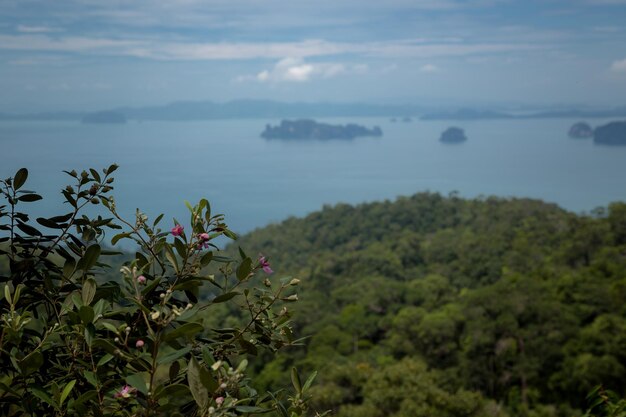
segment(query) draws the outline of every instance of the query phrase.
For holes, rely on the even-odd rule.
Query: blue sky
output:
[[[0,0],[0,111],[28,111],[108,108],[121,105],[140,106],[182,100],[224,101],[242,98],[260,98],[293,101],[383,102],[445,105],[566,104],[601,106],[626,105],[626,0],[306,0],[106,0]]]

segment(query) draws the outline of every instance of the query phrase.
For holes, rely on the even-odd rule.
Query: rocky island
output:
[[[450,127],[444,131],[441,135],[439,140],[444,143],[461,143],[466,141],[467,139],[463,130],[457,127]]]
[[[124,114],[118,112],[110,111],[100,111],[102,112],[89,113],[84,116],[81,121],[84,124],[126,124],[127,120]]]
[[[594,133],[594,143],[598,144],[607,145],[626,145],[626,121],[617,121],[615,122],[611,122],[605,125],[601,126],[595,128]]]
[[[282,120],[280,125],[276,126],[267,125],[261,136],[267,139],[352,139],[363,136],[372,136],[377,137],[382,136],[382,131],[377,125],[371,129],[355,124],[339,125],[334,125],[323,123],[319,123],[313,120],[307,119],[302,119],[298,120]]]
[[[568,136],[571,138],[590,138],[594,136],[594,132],[591,126],[584,122],[578,122],[571,126],[568,132]]]

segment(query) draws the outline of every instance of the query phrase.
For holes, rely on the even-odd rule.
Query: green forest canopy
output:
[[[423,193],[397,200],[364,204],[329,206],[302,219],[294,218],[257,230],[241,238],[238,244],[250,251],[263,250],[280,273],[291,273],[303,280],[296,320],[298,336],[310,336],[305,349],[292,350],[268,362],[262,358],[257,363],[258,380],[267,387],[274,387],[292,365],[321,371],[315,395],[318,409],[334,409],[338,417],[359,416],[404,416],[577,416],[586,406],[586,394],[600,382],[623,395],[626,384],[626,203],[614,203],[589,215],[577,215],[538,200],[490,198],[469,200],[429,193]]]

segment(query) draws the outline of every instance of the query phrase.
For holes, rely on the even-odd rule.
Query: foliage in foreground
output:
[[[62,191],[69,209],[65,214],[32,220],[21,206],[42,199],[37,193],[23,189],[29,172],[22,168],[11,178],[0,181],[0,195],[7,203],[0,206],[0,264],[1,287],[0,310],[0,414],[4,416],[33,415],[81,416],[85,415],[108,416],[141,415],[238,416],[270,412],[283,417],[305,416],[309,391],[314,374],[303,384],[297,372],[292,370],[293,392],[258,393],[246,375],[247,357],[262,352],[273,354],[282,347],[295,344],[287,304],[297,300],[295,289],[299,281],[295,279],[270,280],[271,267],[264,256],[254,260],[239,249],[238,261],[222,255],[212,241],[220,236],[234,238],[222,215],[212,213],[208,201],[203,199],[195,206],[188,205],[191,220],[186,227],[176,221],[164,230],[158,227],[163,215],[150,222],[146,215],[138,211],[132,223],[121,218],[110,194],[116,165],[100,173],[93,169],[81,173],[67,172],[76,182]],[[131,239],[139,247],[133,259],[121,268],[121,279],[103,280],[102,275],[108,266],[104,259],[115,254],[102,247],[106,230],[120,229],[112,240]],[[240,321],[230,320],[227,326],[214,320],[211,316],[228,302],[240,311]],[[110,217],[84,215],[85,207],[102,206]],[[206,272],[209,265],[215,265],[213,275]]]

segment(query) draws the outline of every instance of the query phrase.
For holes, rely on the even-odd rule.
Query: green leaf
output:
[[[113,172],[119,168],[120,167],[116,164],[111,164],[107,170],[106,169],[106,174],[109,175],[113,173]]]
[[[178,398],[187,396],[189,392],[189,388],[183,384],[173,384],[167,386],[161,390],[157,391],[154,398],[173,398],[178,397]]]
[[[204,254],[201,259],[200,262],[203,267],[209,264],[211,261],[213,257],[213,252],[208,252]]]
[[[126,377],[126,380],[127,384],[144,394],[147,394],[148,391],[144,376],[140,373],[136,373],[138,374],[132,374]]]
[[[216,303],[220,303],[225,302],[240,294],[240,292],[235,291],[222,294],[214,298],[211,302],[215,304]]]
[[[25,233],[30,236],[42,236],[42,233],[35,228],[20,221],[18,221],[17,226],[19,229]]]
[[[23,202],[32,202],[36,201],[41,200],[44,198],[39,195],[34,193],[30,193],[28,194],[24,194],[17,198],[18,201]]]
[[[51,406],[58,410],[59,408],[58,404],[44,391],[40,388],[35,386],[30,386],[29,388],[33,395],[40,399]]]
[[[83,369],[82,374],[87,381],[88,382],[93,386],[96,387],[98,387],[98,383],[96,374],[95,373],[91,371],[84,370]]]
[[[37,223],[38,223],[43,226],[52,229],[62,229],[64,226],[60,224],[49,219],[43,218],[41,217],[36,219]]]
[[[74,272],[76,267],[76,262],[72,259],[67,259],[63,267],[63,275],[66,279],[70,280]]]
[[[235,407],[236,411],[243,413],[262,413],[272,411],[270,410],[255,406],[239,405]]]
[[[22,168],[17,171],[17,172],[14,177],[13,182],[13,186],[15,190],[18,190],[26,181],[28,177],[28,171],[26,168]]]
[[[84,324],[87,324],[92,323],[93,319],[94,319],[95,315],[93,308],[89,306],[83,305],[79,310],[79,316]]]
[[[73,381],[68,382],[66,386],[64,388],[62,392],[60,398],[59,405],[61,408],[65,400],[72,390],[75,384],[76,384],[76,380],[71,380]]]
[[[185,259],[187,256],[187,248],[185,244],[180,239],[176,238],[174,241],[174,246],[177,252],[182,259]]]
[[[187,353],[191,351],[191,347],[186,347],[186,348],[175,350],[169,353],[164,355],[160,355],[157,359],[157,364],[162,365],[167,364],[175,361],[186,355]]]
[[[300,394],[302,393],[302,387],[299,375],[295,367],[292,367],[291,372],[291,378],[292,384],[297,393]]]
[[[194,399],[200,408],[205,408],[208,404],[209,398],[208,391],[202,382],[201,373],[201,367],[193,356],[192,357],[188,364],[187,371],[187,378],[190,390]]]
[[[203,331],[204,327],[198,323],[186,323],[163,336],[163,341],[166,342],[177,339],[182,336],[189,335],[194,335]]]
[[[178,378],[179,373],[181,368],[180,362],[176,361],[174,361],[170,366],[168,371],[168,375],[171,382]]]
[[[159,215],[158,215],[156,219],[153,222],[153,227],[156,227],[163,217],[165,215],[161,214]]]
[[[317,371],[314,371],[307,379],[302,389],[303,392],[305,392],[309,389],[317,375]]]
[[[95,390],[90,390],[81,395],[73,402],[73,407],[77,407],[84,403],[85,402],[89,401],[92,399],[97,397],[97,391]]]
[[[174,270],[177,274],[179,269],[178,267],[178,263],[175,255],[172,250],[170,245],[168,244],[167,243],[164,247],[165,251],[165,255],[168,260],[174,269]]]
[[[94,244],[87,248],[84,255],[79,262],[78,266],[81,270],[86,271],[90,270],[97,262],[101,252],[101,248],[98,244]]]
[[[128,232],[123,232],[125,233],[120,233],[114,236],[111,240],[111,245],[115,245],[121,239],[130,237],[132,234]]]
[[[40,369],[44,362],[43,354],[39,351],[33,351],[21,360],[19,364],[22,371],[26,376]]]
[[[84,305],[87,306],[92,302],[96,292],[97,282],[92,278],[87,278],[83,284],[81,292],[82,300]]]
[[[97,366],[98,367],[102,366],[107,363],[115,357],[113,355],[106,353],[108,354],[103,355],[103,357],[98,361]]]
[[[251,258],[247,257],[246,258],[242,260],[241,264],[238,267],[236,271],[236,275],[239,281],[241,281],[247,278],[252,270],[252,262]]]
[[[100,183],[101,182],[101,178],[99,174],[95,169],[91,168],[89,170],[92,175],[92,176],[96,181],[96,182]]]

